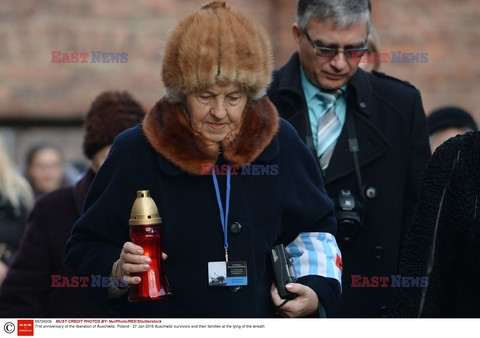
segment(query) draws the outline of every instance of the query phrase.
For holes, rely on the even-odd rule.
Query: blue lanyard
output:
[[[212,176],[215,189],[216,193],[217,200],[220,212],[220,218],[224,235],[225,260],[228,262],[228,233],[227,226],[229,210],[230,194],[231,187],[230,186],[231,177],[230,166],[228,166],[227,178],[226,187],[226,201],[225,214],[224,214],[222,202],[218,183],[214,169],[212,167]]]

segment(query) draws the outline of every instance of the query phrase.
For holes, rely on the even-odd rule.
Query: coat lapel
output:
[[[391,147],[386,137],[375,126],[370,120],[372,118],[369,112],[371,105],[370,95],[371,91],[368,75],[359,68],[347,85],[348,113],[353,114],[355,126],[360,148],[359,155],[360,168],[364,167],[383,155]],[[307,107],[301,82],[300,66],[298,54],[296,52],[285,66],[279,81],[278,90],[271,94],[282,117],[294,126],[300,137],[316,157],[316,150],[313,144]],[[351,174],[354,172],[353,156],[349,150],[346,124],[344,125],[333,154],[324,181],[325,185]]]
[[[358,153],[360,168],[363,168],[383,155],[391,146],[387,140],[382,134],[369,120],[367,116],[357,112],[353,112],[355,127],[360,149]],[[348,142],[347,128],[344,126],[338,140],[326,173],[324,180],[325,185],[351,174],[355,171],[352,154],[349,149]]]
[[[360,168],[363,168],[383,155],[391,146],[387,139],[377,127],[371,121],[372,116],[369,110],[371,107],[371,101],[370,97],[371,93],[370,83],[367,74],[359,68],[356,73],[349,83],[347,90],[347,113],[353,116],[359,147],[359,153],[358,153]],[[355,171],[354,167],[353,156],[349,149],[348,142],[348,138],[346,125],[344,125],[338,140],[326,173],[324,180],[325,185],[351,174]]]
[[[284,76],[281,78],[275,100],[278,109],[282,117],[288,121],[295,129],[301,139],[302,139],[309,149],[316,153],[311,134],[310,129],[311,128],[308,116],[308,108],[305,103],[305,98],[301,81],[299,57],[297,53],[295,53],[285,67]]]

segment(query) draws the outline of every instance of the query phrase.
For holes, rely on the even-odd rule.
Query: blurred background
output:
[[[46,141],[57,144],[63,149],[67,161],[78,164],[85,162],[81,149],[83,117],[96,96],[105,90],[127,90],[148,110],[164,93],[160,73],[165,37],[178,19],[209,1],[191,0],[89,0],[75,1],[53,0],[2,0],[0,6],[0,133],[20,170],[24,169],[26,152],[35,143]],[[472,113],[476,121],[480,123],[480,97],[477,93],[480,82],[480,9],[478,0],[372,0],[373,22],[378,32],[381,52],[390,54],[388,62],[381,64],[380,71],[411,83],[420,89],[427,114],[438,107],[449,105],[459,106]],[[276,67],[282,66],[296,49],[290,32],[295,14],[296,0],[231,0],[227,3],[242,9],[265,27],[272,37]],[[52,63],[52,51],[89,53],[88,63]],[[391,52],[428,53],[426,63],[391,63]],[[127,63],[92,63],[92,50],[107,53],[128,53]]]

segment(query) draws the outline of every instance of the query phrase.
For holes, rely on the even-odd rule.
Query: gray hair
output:
[[[297,24],[301,31],[306,31],[311,20],[315,19],[320,21],[331,20],[336,28],[349,28],[355,24],[363,22],[367,24],[367,30],[369,31],[371,22],[370,1],[366,0],[297,0]]]

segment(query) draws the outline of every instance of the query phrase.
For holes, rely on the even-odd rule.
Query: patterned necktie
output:
[[[332,94],[321,94],[320,99],[325,102],[326,110],[325,114],[319,119],[317,133],[317,154],[320,160],[320,164],[323,171],[327,168],[333,152],[336,142],[341,130],[341,123],[335,111],[336,104],[338,99],[342,94],[342,90],[338,89]]]

